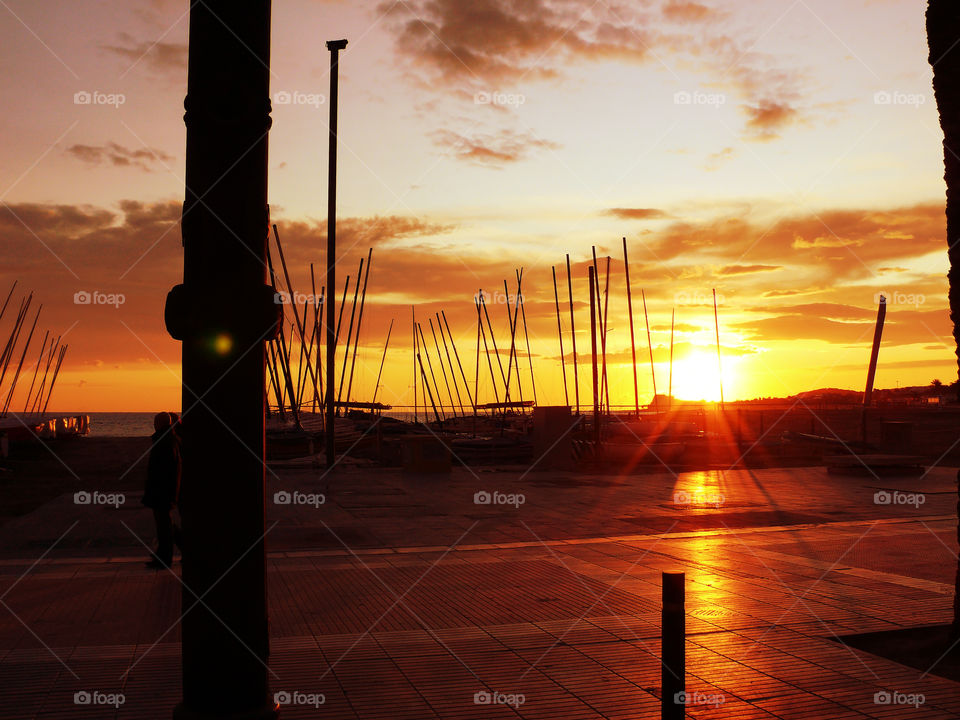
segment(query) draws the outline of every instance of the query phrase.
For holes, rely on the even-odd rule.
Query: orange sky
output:
[[[589,346],[586,275],[591,246],[612,257],[608,349],[612,401],[632,404],[629,335],[620,237],[629,241],[642,403],[652,394],[640,293],[644,288],[650,314],[658,390],[667,390],[670,312],[677,311],[674,393],[692,399],[715,394],[716,372],[711,287],[718,291],[726,399],[783,395],[823,386],[863,388],[879,292],[891,298],[877,382],[880,387],[952,380],[956,373],[948,313],[940,135],[926,58],[923,0],[778,3],[649,1],[624,3],[535,0],[531,2],[309,2],[274,2],[270,198],[297,290],[308,291],[310,262],[324,264],[327,56],[322,39],[349,38],[341,63],[340,282],[374,248],[354,397],[370,399],[388,324],[397,319],[378,400],[403,405],[412,401],[410,305],[422,320],[443,308],[472,382],[475,363],[477,289],[497,293],[520,266],[539,402],[561,402],[563,393],[550,267],[558,266],[566,352],[571,353],[564,255],[573,261],[578,350],[582,358]],[[39,327],[64,334],[70,348],[52,406],[72,410],[150,410],[179,406],[179,346],[162,328],[163,296],[182,276],[178,215],[183,194],[186,3],[158,0],[127,7],[105,2],[41,4],[10,0],[0,10],[0,85],[9,105],[0,119],[1,293],[16,279],[44,305]],[[74,303],[78,291],[124,296],[118,306]],[[508,344],[506,310],[494,302],[489,306],[500,346]],[[480,399],[493,401],[488,372],[481,375]],[[589,365],[581,366],[581,398],[589,396]],[[0,323],[3,339],[12,321],[9,312]]]

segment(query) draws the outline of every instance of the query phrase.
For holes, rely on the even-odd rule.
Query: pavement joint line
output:
[[[790,525],[714,529],[697,531],[681,531],[666,533],[637,534],[564,539],[560,540],[528,541],[464,545],[453,549],[453,553],[500,550],[539,548],[545,544],[552,547],[593,544],[624,544],[662,540],[675,540],[787,532],[797,532],[825,528],[855,527],[870,524],[883,526],[942,521],[956,522],[956,515],[927,516],[831,521]],[[109,566],[117,564],[139,564],[145,560],[140,555],[130,556],[90,556],[59,558],[46,558],[38,563],[38,567],[46,565],[86,565]],[[268,552],[266,557],[270,560],[350,557],[350,553],[344,550],[295,550]],[[426,546],[367,548],[356,550],[357,554],[368,556],[388,556],[439,553],[438,546]],[[32,564],[35,559],[0,559],[0,567]]]

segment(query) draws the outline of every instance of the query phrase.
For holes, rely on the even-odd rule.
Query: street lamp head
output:
[[[340,40],[336,40],[326,41],[326,46],[329,51],[338,51],[344,49],[347,45],[348,42],[345,38]]]

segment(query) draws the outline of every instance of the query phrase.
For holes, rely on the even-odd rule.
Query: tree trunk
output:
[[[933,70],[933,86],[944,137],[944,156],[946,192],[946,225],[950,268],[948,274],[948,298],[958,361],[958,376],[960,376],[960,157],[960,45],[960,4],[955,0],[929,0],[926,17],[930,64]],[[960,638],[960,560],[955,578],[954,610],[951,633],[953,638]],[[960,513],[960,497],[958,497],[958,513]],[[960,539],[960,525],[958,525],[958,539]]]

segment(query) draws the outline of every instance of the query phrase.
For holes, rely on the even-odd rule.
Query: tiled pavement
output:
[[[398,474],[347,473],[324,479],[308,472],[286,473],[271,481],[271,493],[284,488],[327,494],[320,508],[276,506],[269,513],[271,635],[271,686],[300,704],[284,705],[283,717],[352,718],[659,718],[659,580],[663,569],[683,569],[687,579],[687,689],[698,702],[687,709],[697,718],[960,718],[960,685],[848,647],[837,640],[846,634],[947,622],[951,613],[953,575],[957,562],[954,471],[943,469],[914,479],[839,479],[809,468],[633,477],[457,472],[449,479],[405,478]],[[179,579],[174,574],[146,571],[130,541],[105,555],[103,542],[70,544],[75,525],[56,548],[34,566],[43,550],[0,561],[0,718],[167,718],[179,695]],[[30,548],[53,517],[65,523],[47,544],[72,525],[60,506],[40,510],[17,525]],[[473,505],[473,493],[483,489],[526,495],[521,506]],[[872,499],[880,488],[923,494],[923,505],[876,505]],[[120,709],[75,704],[74,693],[82,691],[124,695]],[[130,508],[124,516],[97,515],[99,524],[123,522],[146,535],[141,509]],[[886,690],[924,698],[917,707],[875,703],[875,694]],[[475,693],[503,693],[513,705],[476,704]],[[714,504],[675,505],[673,492],[684,492]]]

